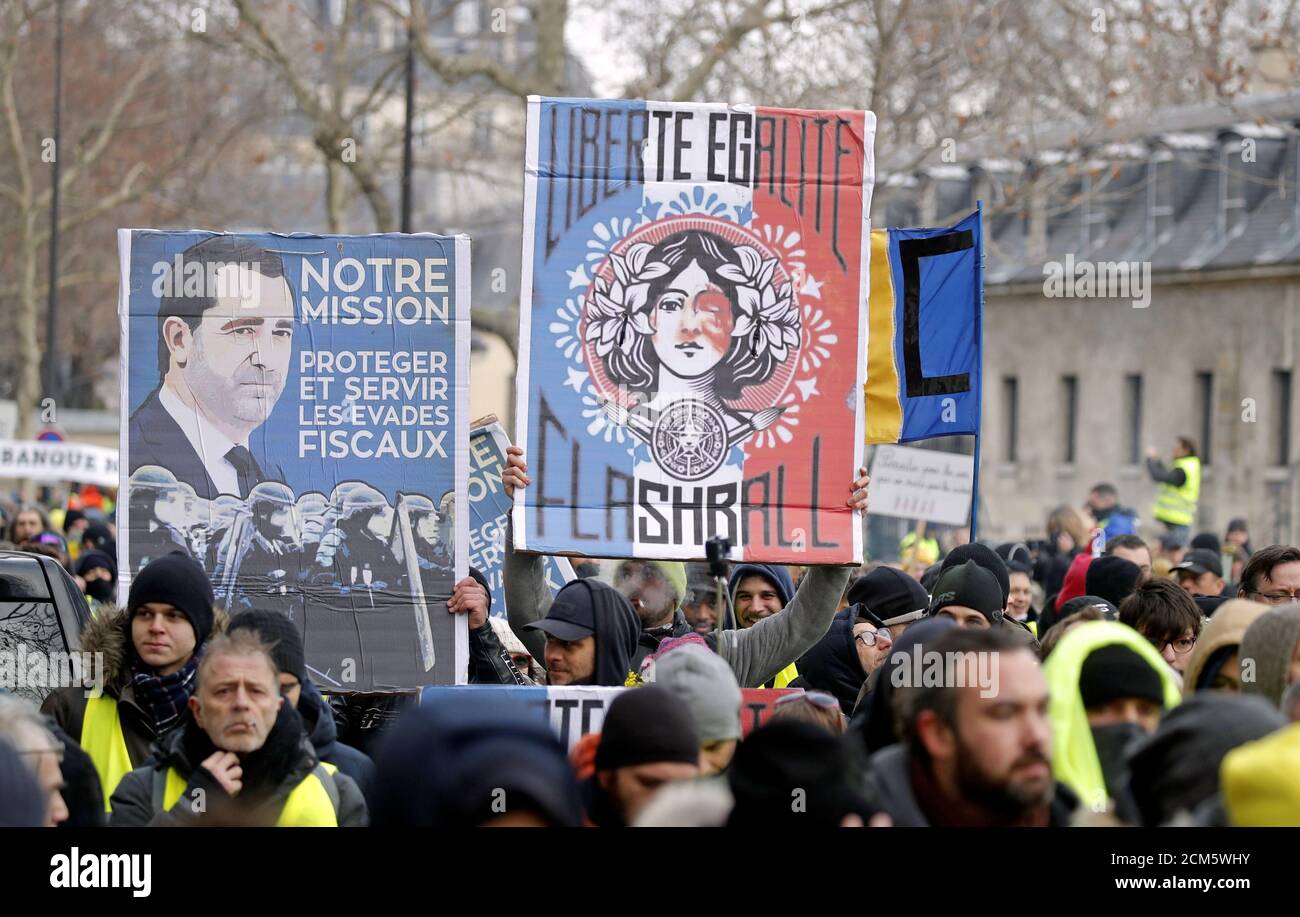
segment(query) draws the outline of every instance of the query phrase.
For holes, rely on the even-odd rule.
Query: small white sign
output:
[[[959,526],[967,525],[971,502],[974,466],[972,456],[893,445],[881,445],[876,448],[870,472],[870,514]]]
[[[64,442],[24,441],[0,438],[0,479],[27,479],[38,482],[77,482],[111,487],[118,485],[118,450],[86,444]]]

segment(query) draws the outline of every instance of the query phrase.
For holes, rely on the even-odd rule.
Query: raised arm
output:
[[[743,630],[724,631],[718,636],[717,652],[731,665],[741,687],[758,687],[799,658],[821,639],[829,629],[850,576],[851,567],[811,566],[801,582],[792,600],[781,612],[770,616]],[[869,479],[866,468],[861,468],[846,504],[853,510],[867,510]]]
[[[543,555],[523,554],[514,552],[512,523],[507,524],[503,570],[503,583],[509,625],[534,658],[540,660],[544,658],[545,638],[540,632],[524,629],[526,625],[544,617],[554,598],[546,581]],[[516,445],[507,448],[507,464],[501,476],[507,495],[513,498],[515,487],[524,488],[531,482],[522,449]]]

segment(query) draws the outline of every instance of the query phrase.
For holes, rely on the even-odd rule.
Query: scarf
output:
[[[193,656],[183,667],[168,675],[159,675],[138,661],[133,662],[131,683],[134,689],[136,700],[153,721],[156,735],[161,736],[168,732],[187,708],[187,702],[194,689],[197,659]]]

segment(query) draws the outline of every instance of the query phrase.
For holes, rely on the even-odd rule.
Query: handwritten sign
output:
[[[973,460],[972,456],[893,445],[882,445],[877,447],[871,468],[871,510],[873,514],[959,526],[967,525],[971,503],[973,476]]]

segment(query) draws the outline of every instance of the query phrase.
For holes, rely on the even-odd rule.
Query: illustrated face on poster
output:
[[[534,483],[515,499],[515,546],[528,550],[610,556],[701,558],[710,537],[729,539],[733,559],[835,563],[860,557],[860,527],[844,503],[862,452],[852,435],[862,428],[860,387],[868,268],[865,245],[872,176],[873,115],[865,112],[820,112],[658,103],[531,99],[526,183],[525,276],[517,414]]]
[[[124,510],[119,543],[122,590],[149,561],[178,550],[204,564],[219,602],[232,614],[250,608],[281,611],[300,627],[311,677],[327,690],[395,690],[463,680],[467,645],[463,625],[441,611],[456,579],[467,572],[466,555],[455,530],[454,495],[465,482],[467,442],[457,422],[467,408],[468,308],[468,241],[428,236],[325,237],[122,231],[124,399],[130,413],[122,438]]]

